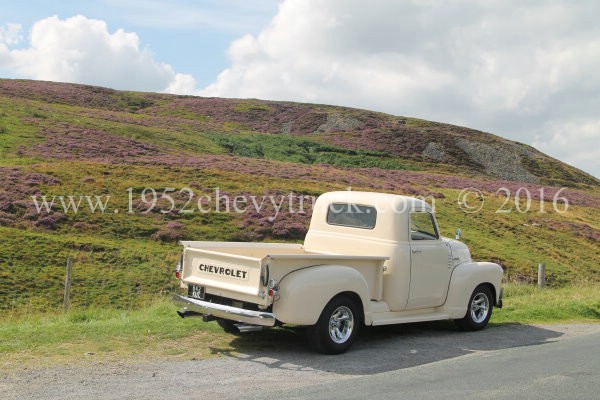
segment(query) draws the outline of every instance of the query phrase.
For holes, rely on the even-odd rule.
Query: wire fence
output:
[[[72,262],[68,300],[69,306],[73,308],[87,308],[92,307],[118,309],[134,309],[142,307],[177,290],[178,283],[173,274],[174,262],[163,262],[158,266],[147,262],[132,266],[124,266],[118,258],[111,260],[103,260],[107,254],[91,251],[83,251],[74,254],[70,258]],[[5,271],[0,277],[0,310],[6,314],[17,315],[62,310],[65,302],[65,278],[67,267],[67,259],[63,265],[52,265],[26,268],[17,268],[13,266],[0,267]]]

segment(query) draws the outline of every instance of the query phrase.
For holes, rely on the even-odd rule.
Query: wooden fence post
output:
[[[69,309],[70,303],[70,290],[71,286],[72,264],[72,259],[68,257],[67,263],[65,281],[64,288],[63,311],[67,311]]]
[[[546,267],[544,263],[540,263],[538,266],[538,287],[543,289],[546,285]]]

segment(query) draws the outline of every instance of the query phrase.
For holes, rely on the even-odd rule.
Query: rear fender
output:
[[[355,268],[339,265],[322,265],[302,269],[291,273],[283,278],[279,283],[279,299],[273,303],[273,312],[278,320],[284,323],[299,325],[315,325],[322,311],[331,299],[342,292],[353,292],[360,298],[362,309],[369,304],[369,290],[366,280]],[[363,321],[370,323],[367,319],[363,314]]]

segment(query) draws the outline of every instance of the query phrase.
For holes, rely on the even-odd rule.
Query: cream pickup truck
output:
[[[452,319],[464,330],[480,330],[488,324],[494,306],[502,307],[502,270],[499,265],[488,262],[474,262],[466,245],[456,240],[441,237],[435,217],[428,203],[415,198],[390,194],[363,192],[330,192],[320,196],[315,203],[309,230],[303,244],[240,243],[183,241],[184,251],[176,272],[187,295],[174,295],[174,301],[182,308],[177,312],[181,317],[200,316],[206,321],[215,320],[227,331],[232,332],[245,325],[272,326],[287,324],[307,327],[308,340],[320,352],[330,354],[342,353],[350,347],[362,325],[371,326]]]

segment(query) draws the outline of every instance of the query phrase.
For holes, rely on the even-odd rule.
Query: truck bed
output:
[[[341,265],[354,268],[362,274],[370,287],[372,300],[382,300],[382,287],[383,263],[389,258],[376,256],[357,256],[311,251],[298,244],[183,241],[179,243],[185,247],[183,259],[183,274],[182,279],[185,284],[191,284],[205,287],[207,293],[262,305],[268,305],[269,299],[264,296],[268,281],[272,279],[279,281],[289,274],[296,270],[319,265]]]

